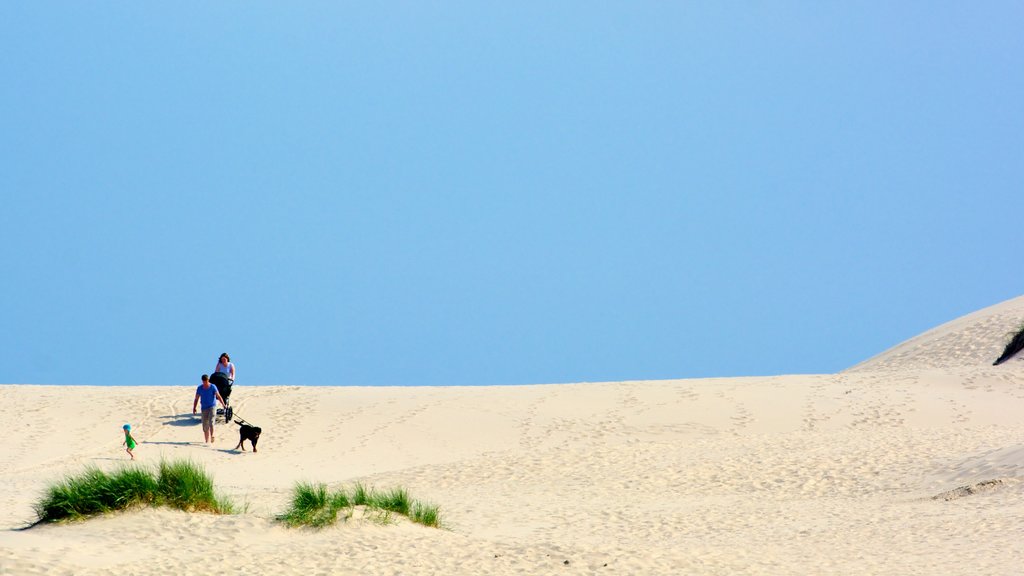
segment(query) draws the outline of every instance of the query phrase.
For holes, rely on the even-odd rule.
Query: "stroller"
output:
[[[228,375],[222,372],[216,372],[208,378],[210,383],[216,386],[224,402],[224,408],[218,408],[216,412],[218,416],[222,416],[225,423],[231,422],[233,414],[233,410],[230,404],[229,399],[232,391],[233,381]]]

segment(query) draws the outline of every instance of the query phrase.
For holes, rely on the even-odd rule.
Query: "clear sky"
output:
[[[239,384],[386,385],[518,384],[837,372],[943,322],[1021,294],[1024,152],[1024,2],[1007,2],[78,2],[0,3],[0,382],[71,384],[194,384],[226,350],[238,366]]]

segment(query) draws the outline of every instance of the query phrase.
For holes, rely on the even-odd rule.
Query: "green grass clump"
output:
[[[228,501],[217,497],[214,491],[212,479],[202,468],[190,461],[178,461],[176,462],[161,462],[159,466],[158,491],[161,503],[180,510],[189,511],[202,511],[218,513],[233,513],[233,508]]]
[[[138,505],[145,505],[153,503],[156,497],[158,484],[151,474],[145,470],[133,467],[128,467],[111,474],[109,478],[109,487],[114,498],[116,510]]]
[[[128,468],[109,474],[95,467],[89,467],[80,476],[70,477],[57,484],[51,486],[35,507],[39,521],[73,520],[126,508],[139,504],[147,504],[155,499],[156,483],[152,476],[141,470]]]
[[[37,523],[74,520],[140,505],[162,505],[188,511],[205,511],[219,513],[233,513],[233,505],[227,500],[216,496],[213,491],[212,479],[200,468],[191,462],[161,462],[157,475],[145,468],[127,467],[110,474],[94,467],[87,468],[82,474],[68,477],[47,489],[40,501],[35,506]]]
[[[338,510],[349,507],[347,498],[337,498],[328,494],[326,486],[322,484],[308,484],[300,483],[294,488],[291,506],[286,514],[280,516],[279,520],[293,527],[304,526],[319,528],[332,524],[336,521]]]
[[[314,528],[321,528],[336,523],[339,510],[346,509],[350,512],[344,518],[351,518],[351,509],[357,506],[362,506],[372,513],[370,517],[383,525],[391,523],[391,514],[398,514],[409,517],[411,521],[432,527],[441,527],[439,510],[437,506],[429,505],[412,500],[405,488],[396,488],[382,492],[369,488],[361,483],[354,484],[351,493],[341,489],[330,494],[324,484],[299,483],[295,487],[290,507],[285,514],[278,516],[278,520],[292,527],[308,526]]]
[[[435,505],[429,505],[414,501],[410,516],[410,519],[414,522],[430,527],[441,528],[440,515],[439,508]]]
[[[331,500],[331,505],[336,507],[340,509],[343,508],[350,508],[354,506],[348,494],[343,491],[338,491],[330,496]]]
[[[371,507],[389,511],[408,516],[411,504],[407,491],[403,488],[395,488],[386,492],[372,492],[369,506]]]
[[[366,486],[361,483],[356,483],[353,489],[353,493],[351,497],[352,504],[355,506],[367,506],[370,502],[370,492]]]

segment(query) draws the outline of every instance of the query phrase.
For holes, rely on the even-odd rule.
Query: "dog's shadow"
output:
[[[163,416],[159,417],[163,425],[179,427],[190,427],[200,424],[201,422],[198,416],[190,413],[185,413],[183,414]]]
[[[244,453],[242,451],[236,448],[230,449],[219,448],[215,450],[225,454],[230,454],[235,455]],[[247,454],[251,452],[251,450],[245,452]]]

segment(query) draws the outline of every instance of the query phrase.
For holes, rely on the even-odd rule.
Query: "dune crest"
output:
[[[924,370],[979,367],[991,366],[1001,354],[1009,338],[1024,322],[1024,296],[1020,296],[955,319],[907,340],[846,370],[845,372],[876,371]],[[1024,367],[1024,357],[1016,356],[1007,361],[1007,366]]]

